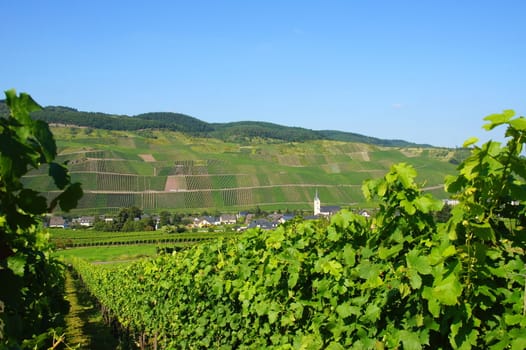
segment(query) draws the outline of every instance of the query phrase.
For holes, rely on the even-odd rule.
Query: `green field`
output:
[[[319,191],[323,205],[360,206],[364,204],[360,188],[364,180],[383,176],[393,163],[406,162],[418,169],[420,183],[427,187],[433,187],[443,182],[445,176],[454,172],[456,160],[460,151],[450,149],[381,147],[367,144],[322,140],[302,142],[267,142],[259,139],[241,144],[228,142],[212,138],[200,138],[167,131],[153,131],[146,137],[140,132],[113,131],[67,127],[52,127],[58,144],[60,161],[67,161],[73,181],[81,182],[85,193],[74,213],[107,213],[123,207],[137,206],[148,212],[158,212],[165,209],[192,212],[214,209],[223,212],[232,212],[258,206],[264,209],[311,209],[314,192]],[[46,193],[49,199],[56,195],[54,184],[49,180],[46,169],[41,169],[24,178],[25,185]],[[442,190],[433,190],[438,197],[446,197]]]
[[[65,249],[57,249],[54,255],[66,261],[74,256],[92,262],[123,262],[148,257],[155,256],[159,247],[181,248],[188,247],[202,241],[212,239],[223,236],[231,236],[235,233],[212,233],[204,232],[171,234],[158,231],[128,232],[103,232],[91,230],[77,230],[49,229],[51,243],[60,248],[66,245],[71,246]]]
[[[157,250],[157,245],[148,245],[143,245],[112,246],[94,247],[86,247],[61,250],[55,252],[55,256],[66,261],[74,256],[90,262],[126,262],[146,257],[156,256]]]
[[[231,236],[237,233],[219,232],[198,232],[176,233],[168,233],[161,231],[119,232],[106,232],[91,230],[49,229],[51,242],[57,249],[81,247],[106,246],[134,245],[151,244],[157,245],[174,244],[185,245],[225,236]]]

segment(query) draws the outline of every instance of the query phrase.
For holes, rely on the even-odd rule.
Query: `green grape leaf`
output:
[[[480,140],[476,137],[471,137],[469,138],[464,142],[463,147],[466,148],[478,142]]]
[[[481,224],[470,223],[470,227],[473,229],[473,233],[479,238],[485,240],[490,240],[494,242],[496,239],[494,230],[488,222],[485,222]]]
[[[412,269],[409,269],[407,273],[408,273],[409,280],[410,284],[413,289],[418,289],[421,287],[422,281],[422,280],[419,274],[416,270]]]
[[[294,288],[296,285],[299,277],[299,273],[296,271],[292,272],[291,272],[289,277],[288,280],[288,287],[290,288]]]
[[[29,124],[33,121],[30,117],[30,113],[41,109],[41,106],[34,101],[31,96],[25,93],[20,93],[18,97],[14,88],[9,90],[5,91],[6,98],[6,102],[11,112],[11,116],[17,120],[22,124]]]
[[[521,117],[511,120],[509,123],[512,127],[518,130],[522,131],[526,131],[526,118],[525,118],[521,116]]]
[[[356,261],[356,254],[354,249],[351,244],[346,244],[343,250],[343,256],[345,264],[349,267],[351,267],[355,265]]]
[[[403,345],[403,349],[406,350],[420,350],[422,349],[422,345],[418,336],[418,334],[404,330],[402,330],[399,335],[401,339]]]
[[[345,318],[351,316],[352,314],[356,312],[355,307],[353,307],[348,303],[345,303],[341,304],[336,307],[336,311],[341,318]]]
[[[441,303],[445,305],[454,305],[458,303],[458,299],[462,292],[462,286],[459,281],[457,277],[454,273],[452,273],[441,281],[438,282],[433,288],[432,295]]]
[[[376,322],[379,318],[381,313],[381,309],[375,304],[371,304],[369,305],[368,305],[363,316],[364,318],[365,319],[371,322]]]
[[[56,186],[60,189],[64,189],[70,182],[70,177],[68,173],[68,171],[66,167],[60,164],[53,162],[49,164],[49,174],[53,179],[55,183]]]
[[[40,151],[44,157],[44,161],[48,163],[52,161],[56,158],[57,153],[57,149],[55,141],[53,135],[50,130],[48,124],[45,122],[40,120],[36,120],[33,126],[32,131],[37,140],[40,145]]]
[[[270,324],[272,324],[276,322],[278,318],[279,314],[279,311],[273,310],[269,310],[268,315],[268,319]]]
[[[522,329],[514,329],[510,332],[513,339],[511,343],[511,349],[514,350],[521,350],[526,348],[526,331],[523,327]]]
[[[502,112],[504,113],[497,113],[489,115],[484,118],[485,121],[489,121],[490,123],[483,125],[483,128],[489,131],[490,130],[509,121],[515,114],[516,113],[512,110],[506,110]]]
[[[383,246],[379,247],[378,252],[378,254],[379,258],[384,260],[396,255],[397,254],[404,248],[403,244],[397,244],[387,248]]]
[[[409,201],[405,199],[400,202],[401,205],[404,209],[409,215],[413,215],[416,213],[416,209],[412,202]]]
[[[73,183],[66,188],[60,195],[53,199],[48,209],[50,212],[56,207],[57,203],[63,211],[68,211],[76,207],[79,201],[83,194],[83,192],[80,183]]]
[[[428,213],[432,211],[437,211],[443,208],[443,202],[439,200],[435,200],[435,199],[429,196],[420,196],[413,201],[413,205],[420,211],[424,213]]]
[[[345,350],[345,347],[343,346],[339,343],[335,341],[333,341],[327,346],[326,350]]]
[[[17,254],[8,258],[7,257],[7,261],[9,269],[17,276],[23,277],[22,276],[24,275],[26,263],[26,257],[21,254]]]
[[[19,200],[18,203],[19,207],[27,213],[36,214],[41,214],[47,212],[47,203],[46,198],[40,195],[39,192],[29,189],[24,189],[20,191],[18,196]]]
[[[414,180],[417,174],[415,169],[412,166],[405,163],[399,163],[392,166],[391,171],[396,173],[399,181],[403,184],[403,186],[408,188],[413,186],[414,182]]]
[[[430,274],[432,271],[431,267],[426,256],[421,256],[419,251],[415,249],[412,249],[406,256],[406,262],[408,267],[413,268],[421,274]]]

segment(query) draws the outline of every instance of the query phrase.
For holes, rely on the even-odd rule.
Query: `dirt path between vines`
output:
[[[66,328],[66,333],[65,342],[71,347],[77,349],[76,346],[80,344],[79,349],[93,349],[108,350],[121,349],[118,340],[113,337],[109,328],[104,324],[100,313],[98,309],[94,304],[89,294],[81,284],[79,280],[74,278],[71,272],[67,270],[66,275],[66,297],[70,304],[70,312],[65,316]]]

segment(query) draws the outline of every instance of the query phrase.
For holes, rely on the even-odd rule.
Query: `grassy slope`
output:
[[[381,176],[387,172],[391,164],[401,162],[413,164],[418,171],[421,182],[427,186],[435,186],[442,183],[445,175],[454,171],[455,166],[448,161],[457,156],[454,150],[430,148],[384,148],[371,145],[338,141],[316,140],[299,143],[270,143],[261,139],[254,139],[249,143],[238,144],[210,138],[204,139],[166,131],[151,131],[155,138],[147,137],[141,132],[108,131],[95,129],[54,127],[53,131],[58,142],[61,161],[68,160],[73,180],[82,182],[86,193],[76,212],[104,212],[122,207],[136,205],[149,212],[171,209],[190,212],[206,210],[234,211],[258,206],[269,209],[311,209],[314,193],[318,188],[323,205],[348,205],[364,202],[359,188],[365,179]],[[53,185],[47,180],[45,168],[25,179],[28,185],[39,190],[52,191]],[[177,190],[164,192],[168,176],[176,176]],[[445,196],[439,190],[438,195]]]

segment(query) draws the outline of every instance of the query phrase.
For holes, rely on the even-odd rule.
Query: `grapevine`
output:
[[[236,348],[307,349],[467,349],[471,348],[522,349],[526,347],[525,286],[525,239],[526,161],[521,154],[526,136],[526,120],[509,112],[488,116],[487,130],[503,124],[506,128],[507,144],[490,141],[479,148],[472,140],[464,145],[472,147],[471,155],[458,167],[459,174],[446,180],[446,188],[459,203],[446,223],[438,223],[434,214],[442,208],[442,202],[423,192],[415,180],[417,175],[415,169],[404,163],[393,165],[385,177],[364,182],[363,191],[366,197],[379,203],[378,212],[370,219],[346,210],[334,216],[329,221],[304,221],[296,219],[272,231],[250,230],[238,238],[221,239],[200,244],[190,249],[113,269],[102,268],[80,260],[74,261],[74,265],[93,294],[100,300],[107,318],[117,321],[123,331],[136,335],[144,347],[149,345],[167,348],[232,349]]]

